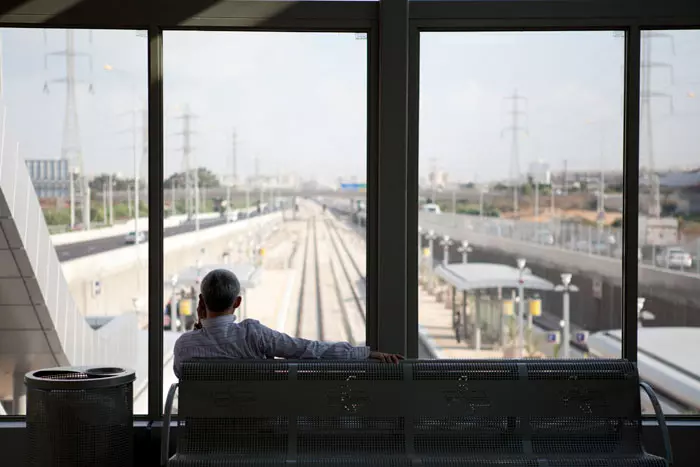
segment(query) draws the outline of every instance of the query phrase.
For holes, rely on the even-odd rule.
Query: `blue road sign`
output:
[[[560,341],[560,332],[558,331],[550,331],[549,333],[548,331],[546,338],[547,338],[547,342],[553,344],[558,344]]]
[[[341,183],[340,188],[341,186],[341,190],[346,191],[362,192],[366,191],[366,184],[364,183]]]
[[[588,331],[580,331],[575,334],[575,339],[577,343],[581,343],[582,344],[587,342],[588,335]]]

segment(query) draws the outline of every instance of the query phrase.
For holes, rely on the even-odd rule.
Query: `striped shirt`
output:
[[[235,315],[225,315],[201,320],[202,328],[189,331],[180,336],[174,345],[174,372],[177,377],[181,377],[181,367],[183,362],[193,358],[264,359],[277,357],[295,359],[368,359],[370,352],[369,347],[363,346],[356,347],[346,342],[329,343],[296,338],[266,327],[257,320],[247,319],[237,323]]]

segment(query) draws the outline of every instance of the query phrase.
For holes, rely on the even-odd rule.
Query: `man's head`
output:
[[[198,315],[202,318],[216,317],[221,315],[234,313],[235,309],[239,307],[241,302],[240,292],[241,288],[238,279],[231,271],[224,269],[217,269],[208,273],[201,281],[198,309]]]

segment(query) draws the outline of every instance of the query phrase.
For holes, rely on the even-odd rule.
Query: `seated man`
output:
[[[372,351],[366,346],[355,347],[345,342],[331,343],[295,338],[267,327],[256,320],[247,319],[237,324],[235,310],[241,305],[240,284],[234,273],[224,269],[218,269],[208,273],[202,280],[197,312],[201,324],[195,325],[195,329],[185,333],[176,340],[174,351],[174,373],[180,378],[182,362],[192,358],[263,359],[277,357],[295,359],[364,359],[371,358],[386,362],[398,363],[403,356]]]

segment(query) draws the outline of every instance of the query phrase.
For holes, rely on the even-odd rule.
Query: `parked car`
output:
[[[422,206],[421,210],[424,212],[434,213],[437,214],[441,214],[441,209],[439,205],[431,203]]]
[[[133,231],[128,233],[125,237],[125,243],[130,244],[135,244],[137,241],[138,238],[138,243],[142,243],[146,241],[146,237],[145,232],[142,231],[136,232]]]
[[[690,268],[692,265],[692,256],[680,247],[669,247],[663,249],[659,252],[657,252],[656,259],[656,265],[659,267],[679,269],[686,268]]]

